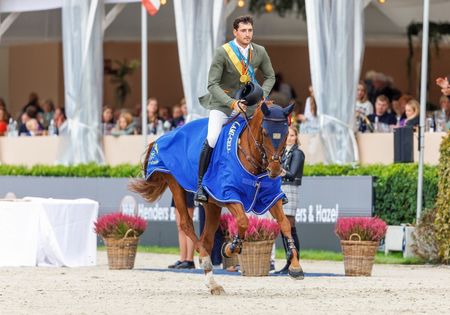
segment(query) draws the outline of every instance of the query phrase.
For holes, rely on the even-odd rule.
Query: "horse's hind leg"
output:
[[[209,255],[205,256],[201,256],[202,261],[202,265],[206,278],[206,285],[210,290],[211,294],[216,295],[224,294],[225,292],[222,286],[217,283],[213,277],[213,266],[211,260],[211,256],[212,249],[214,242],[214,237],[219,225],[220,219],[221,209],[219,206],[212,204],[205,204],[205,226],[202,234],[200,238],[200,246],[204,247]]]
[[[175,204],[180,216],[180,225],[181,229],[185,232],[186,236],[190,238],[194,243],[194,249],[202,255],[207,255],[206,250],[201,246],[199,246],[199,240],[196,235],[195,232],[192,219],[189,214],[185,198],[185,191],[171,175],[165,174],[166,180],[171,191],[172,192]]]
[[[282,202],[280,199],[270,210],[271,214],[277,221],[280,226],[281,230],[283,234],[288,240],[288,248],[291,257],[291,261],[288,272],[292,278],[300,280],[304,278],[304,274],[301,266],[299,261],[297,249],[295,248],[294,241],[291,234],[291,227],[289,221],[283,211],[282,206]]]

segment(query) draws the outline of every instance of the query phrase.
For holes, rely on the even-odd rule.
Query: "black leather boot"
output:
[[[198,202],[207,202],[208,198],[207,194],[203,188],[202,183],[203,177],[206,172],[208,168],[213,150],[209,145],[207,141],[208,140],[205,140],[200,156],[199,162],[198,177],[198,186],[196,194],[195,192],[194,200]]]

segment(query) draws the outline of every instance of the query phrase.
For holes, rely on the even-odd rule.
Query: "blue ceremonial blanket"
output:
[[[281,190],[281,178],[270,179],[266,173],[256,176],[249,173],[241,164],[237,154],[239,136],[247,123],[240,117],[224,127],[213,152],[209,167],[203,179],[203,185],[209,194],[217,201],[227,203],[236,202],[242,204],[246,212],[253,212],[257,214],[262,214],[268,211],[276,201],[285,196]],[[154,144],[150,154],[146,174],[147,179],[153,172],[158,171],[172,174],[181,186],[186,190],[195,192],[197,188],[198,164],[201,149],[206,138],[208,119],[199,119],[191,122],[160,137]]]

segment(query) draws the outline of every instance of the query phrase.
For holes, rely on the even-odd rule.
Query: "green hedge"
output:
[[[374,176],[375,207],[374,214],[385,220],[390,224],[412,223],[416,220],[417,164],[403,164],[360,166],[355,167],[348,165],[342,166],[317,164],[319,165],[305,165],[304,176],[350,176],[367,175]],[[100,166],[93,164],[73,166],[49,166],[37,165],[31,168],[16,166],[0,165],[0,175],[23,176],[53,176],[84,177],[137,177],[140,173],[140,167],[131,165],[109,166]],[[438,178],[437,166],[424,166],[424,208],[433,208],[437,194]]]

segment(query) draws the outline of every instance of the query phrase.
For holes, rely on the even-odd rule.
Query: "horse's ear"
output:
[[[284,114],[286,117],[290,115],[294,108],[295,104],[293,103],[292,103],[291,104],[284,108],[283,110]]]
[[[261,109],[265,117],[266,116],[270,115],[270,110],[265,102],[264,101],[261,105]]]

